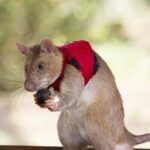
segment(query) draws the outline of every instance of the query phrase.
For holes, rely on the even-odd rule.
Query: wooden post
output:
[[[0,146],[0,150],[63,150],[63,148],[61,147],[51,147],[37,146]],[[134,149],[137,150],[150,150],[150,149]],[[89,150],[95,150],[91,148],[88,148],[90,149],[86,149]]]

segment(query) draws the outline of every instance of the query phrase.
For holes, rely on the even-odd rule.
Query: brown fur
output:
[[[107,65],[101,57],[97,55],[98,62],[100,66],[96,74],[92,77],[88,83],[84,87],[84,80],[80,71],[79,71],[74,67],[68,64],[65,70],[64,78],[61,84],[60,92],[56,92],[55,96],[46,101],[44,105],[38,104],[42,107],[48,108],[53,111],[62,111],[58,123],[58,132],[60,140],[63,145],[65,150],[78,150],[88,145],[92,145],[96,150],[131,150],[133,145],[141,143],[150,140],[150,136],[149,135],[137,137],[128,132],[124,124],[124,112],[122,103],[122,99],[116,85],[115,80],[112,73]],[[26,82],[34,82],[35,86],[34,90],[38,90],[40,88],[46,88],[50,84],[56,80],[59,75],[61,71],[62,61],[62,56],[58,48],[55,47],[49,40],[45,40],[45,44],[43,40],[43,42],[46,47],[40,45],[33,48],[26,53],[26,64],[29,68],[29,70],[26,74]],[[37,72],[36,67],[41,60],[45,63],[45,70],[42,72]],[[42,79],[47,79],[45,84],[41,84]],[[60,100],[56,103],[55,101],[56,96]],[[44,51],[40,48],[43,47]]]

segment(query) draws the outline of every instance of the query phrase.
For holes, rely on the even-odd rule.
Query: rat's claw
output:
[[[48,97],[48,99],[53,100],[54,97],[51,95]]]
[[[34,100],[36,104],[40,104],[38,102],[38,100],[35,96]]]
[[[34,97],[38,96],[36,95],[38,94],[33,94]]]
[[[40,108],[44,108],[43,104],[40,104],[36,102],[34,103],[37,104]]]
[[[55,104],[53,100],[46,100],[44,104],[43,105],[44,108],[48,108],[49,110],[54,111],[55,109]]]

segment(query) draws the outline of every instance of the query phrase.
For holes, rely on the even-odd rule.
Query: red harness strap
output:
[[[60,84],[62,79],[63,79],[64,73],[65,68],[67,64],[71,64],[75,66],[76,68],[80,70],[84,78],[85,84],[86,84],[93,75],[94,63],[95,60],[94,53],[90,45],[87,41],[82,40],[80,41],[76,41],[72,43],[67,44],[60,47],[59,48],[63,55],[63,61],[62,70],[60,75],[56,81],[51,85],[54,89],[59,91]]]

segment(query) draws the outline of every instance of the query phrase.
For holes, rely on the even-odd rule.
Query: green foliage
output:
[[[126,42],[130,39],[123,32],[124,25],[123,14],[122,18],[117,14],[111,10],[114,3],[114,1],[108,0],[43,0],[45,1],[38,0],[0,0],[0,65],[0,78],[1,76],[0,85],[0,89],[8,89],[8,85],[4,81],[3,79],[7,74],[9,77],[10,70],[15,73],[17,69],[22,75],[22,68],[23,60],[21,56],[16,49],[15,44],[17,42],[21,42],[29,45],[39,41],[44,37],[48,37],[52,38],[55,42],[61,44],[67,41],[82,39],[90,40],[93,43],[118,42]],[[138,3],[142,3],[144,8],[146,2],[150,2],[148,0],[142,1],[138,0]],[[122,4],[120,3],[115,6],[117,10],[117,7]],[[15,70],[12,68],[18,68]],[[6,84],[4,88],[4,83]]]

